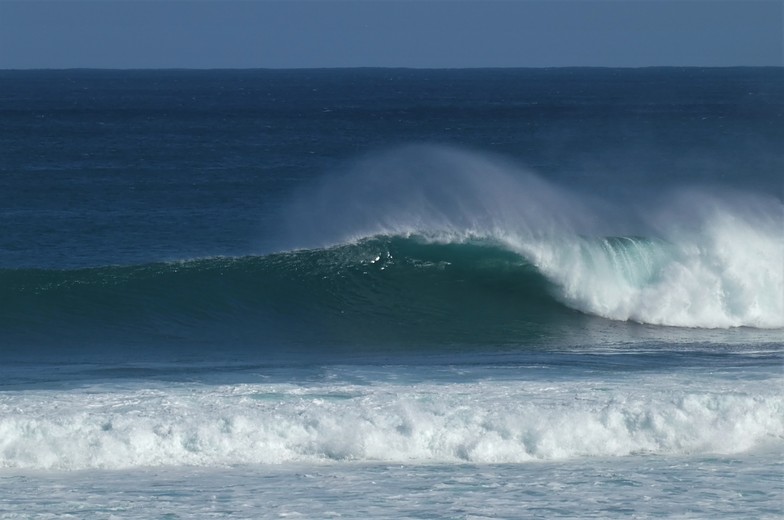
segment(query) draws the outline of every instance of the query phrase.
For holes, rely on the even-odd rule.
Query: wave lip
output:
[[[43,394],[5,395],[0,405],[0,468],[76,470],[92,468],[114,469],[148,466],[214,466],[240,464],[318,463],[354,461],[401,463],[508,463],[647,454],[669,455],[711,453],[738,453],[780,443],[784,437],[784,397],[761,389],[734,392],[726,388],[666,390],[650,379],[634,385],[621,384],[609,391],[600,383],[529,383],[487,382],[464,384],[418,384],[408,387],[380,384],[370,388],[345,385],[306,387],[291,385],[233,385],[209,388],[164,388],[114,392],[72,392],[53,399]]]

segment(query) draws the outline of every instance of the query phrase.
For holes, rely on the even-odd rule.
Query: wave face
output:
[[[337,247],[240,258],[218,258],[134,266],[114,266],[67,271],[51,270],[0,270],[4,294],[1,302],[3,330],[19,332],[20,337],[56,335],[80,337],[94,335],[148,338],[152,336],[188,339],[248,339],[255,343],[385,341],[416,339],[433,342],[525,339],[535,324],[548,324],[574,314],[551,296],[552,284],[527,261],[511,250],[489,243],[431,243],[417,237],[378,237]]]

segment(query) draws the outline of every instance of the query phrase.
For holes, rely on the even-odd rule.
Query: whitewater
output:
[[[738,381],[726,376],[721,380],[693,374],[674,376],[656,372],[608,383],[605,378],[585,373],[576,380],[545,377],[538,373],[555,367],[505,365],[496,367],[493,374],[470,367],[430,368],[438,382],[423,381],[423,372],[395,369],[396,378],[380,378],[369,369],[334,368],[335,383],[324,380],[308,384],[279,382],[206,386],[125,383],[118,389],[95,383],[67,392],[53,402],[48,392],[5,392],[0,403],[0,468],[51,470],[118,469],[164,466],[219,466],[296,463],[320,464],[340,462],[478,464],[591,459],[637,455],[730,455],[775,447],[784,436],[784,398],[779,391],[784,380],[778,370],[769,370],[766,379],[737,387]],[[365,380],[351,384],[349,378]]]

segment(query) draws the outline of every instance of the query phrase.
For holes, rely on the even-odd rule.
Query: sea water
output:
[[[691,69],[99,71],[2,71],[0,80],[0,518],[615,518],[781,518],[784,498],[784,150],[784,73],[781,68]]]

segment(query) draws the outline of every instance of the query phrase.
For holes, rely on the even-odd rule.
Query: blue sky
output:
[[[455,1],[441,0],[418,1],[386,0],[339,1],[135,0],[0,0],[0,68],[231,68],[264,67],[276,68],[376,66],[395,67],[426,67],[689,66],[784,65],[784,1],[644,0]]]

